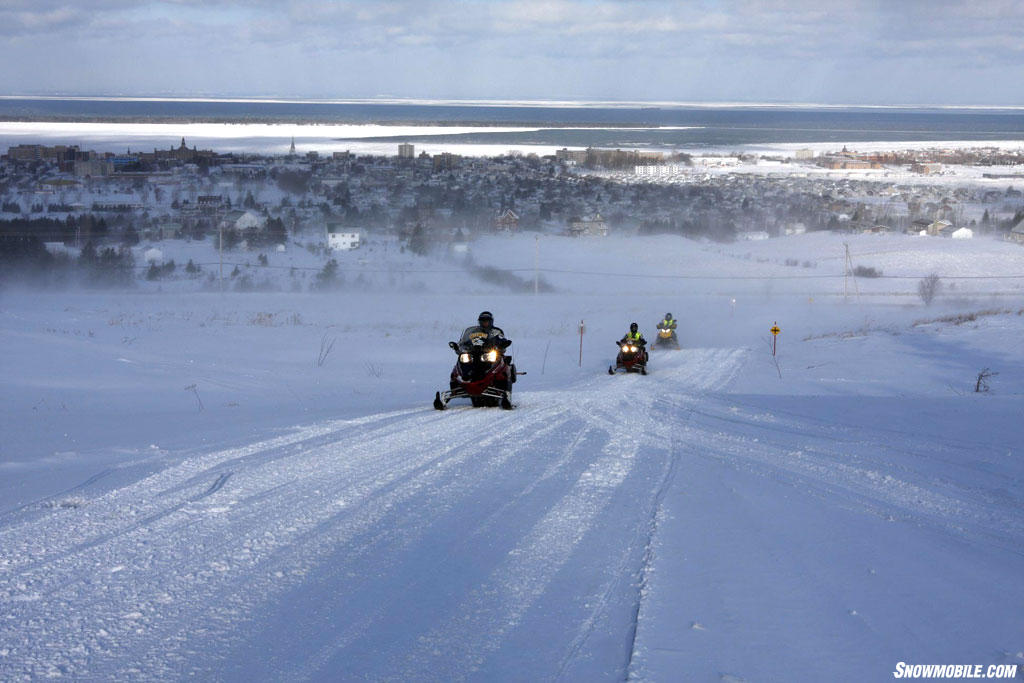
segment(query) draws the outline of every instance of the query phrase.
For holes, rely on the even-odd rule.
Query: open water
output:
[[[942,109],[766,107],[634,106],[533,106],[466,104],[380,103],[338,103],[295,101],[258,101],[254,102],[166,100],[0,99],[0,121],[29,121],[175,123],[218,122],[222,123],[359,124],[373,123],[402,126],[401,134],[360,140],[427,142],[440,144],[529,146],[694,149],[782,143],[818,143],[872,141],[993,141],[1024,140],[1024,109]],[[409,127],[436,125],[530,127],[542,130],[503,132],[482,131],[462,134],[418,136]]]

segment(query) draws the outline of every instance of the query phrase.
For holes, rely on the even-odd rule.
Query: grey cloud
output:
[[[940,68],[966,92],[979,93],[982,81],[1020,76],[1024,29],[1024,2],[985,0],[971,4],[950,0],[725,0],[695,4],[662,0],[404,0],[331,2],[327,0],[84,0],[74,3],[55,0],[7,0],[0,10],[0,47],[18,58],[18,67],[0,73],[0,92],[32,85],[39,90],[76,87],[108,92],[132,88],[192,92],[197,88],[236,94],[282,90],[281,95],[362,96],[385,92],[423,96],[490,96],[514,86],[513,98],[572,92],[575,97],[612,98],[620,96],[649,99],[742,99],[751,95],[751,81],[777,94],[772,99],[811,97],[839,102],[852,94],[830,81],[829,74],[856,74],[864,84],[855,95],[865,101],[874,96],[869,83],[904,78],[906,96],[918,99],[914,84],[934,81],[930,72]],[[76,66],[66,72],[39,66],[56,60]],[[989,98],[1005,101],[1006,93],[992,84]],[[607,75],[624,74],[618,82]]]

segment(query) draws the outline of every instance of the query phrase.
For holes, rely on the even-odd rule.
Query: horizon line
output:
[[[704,101],[669,100],[631,100],[585,99],[570,100],[459,98],[422,98],[383,96],[364,98],[321,98],[266,96],[246,96],[108,95],[49,95],[7,94],[0,96],[0,100],[9,101],[26,100],[65,101],[234,103],[265,104],[369,104],[383,104],[417,106],[443,106],[447,105],[484,107],[563,108],[686,108],[724,109],[728,108],[793,109],[965,110],[991,110],[1024,111],[1024,105],[960,104],[868,104],[804,102]]]

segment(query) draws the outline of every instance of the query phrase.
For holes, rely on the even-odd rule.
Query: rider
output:
[[[657,329],[662,330],[669,330],[671,333],[671,337],[673,340],[677,340],[677,336],[676,332],[677,326],[677,320],[673,318],[672,313],[666,313],[664,319],[657,324]]]
[[[645,347],[647,343],[642,334],[638,329],[638,325],[636,322],[632,322],[629,327],[629,331],[618,343],[621,345],[628,343],[640,347],[640,352],[643,354],[645,363],[647,354]]]
[[[629,332],[619,341],[620,345],[628,342],[635,345],[642,346],[646,346],[646,341],[641,333],[638,331],[638,323],[634,322],[630,324]]]
[[[497,346],[503,349],[511,345],[511,341],[505,338],[504,333],[502,329],[494,325],[494,318],[491,312],[487,311],[482,311],[478,317],[478,325],[469,327],[464,331],[460,340],[460,345],[471,345],[475,339],[482,338],[487,346]]]

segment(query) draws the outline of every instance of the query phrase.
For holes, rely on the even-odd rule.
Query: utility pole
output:
[[[844,278],[844,301],[848,295],[848,281],[851,276],[853,276],[853,282],[856,295],[859,303],[859,289],[853,270],[852,258],[850,252],[848,243],[844,242],[845,253]]]
[[[535,252],[534,275],[534,295],[538,295],[539,267],[539,235],[535,235]]]
[[[844,259],[844,301],[848,301],[848,290],[849,268],[848,266],[849,262],[849,255],[847,243],[843,243],[846,250],[846,256]]]
[[[219,262],[219,281],[221,294],[224,290],[223,279],[223,222],[218,223],[218,240]]]

